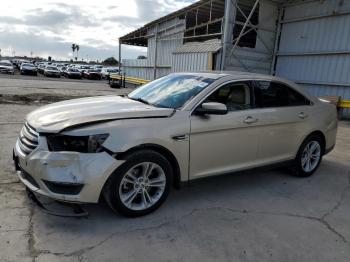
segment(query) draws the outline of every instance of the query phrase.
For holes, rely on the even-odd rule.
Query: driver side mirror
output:
[[[227,114],[228,111],[226,105],[221,103],[213,102],[208,102],[204,103],[194,111],[198,115],[207,115],[205,114],[222,115]]]

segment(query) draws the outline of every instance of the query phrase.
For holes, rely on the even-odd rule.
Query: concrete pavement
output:
[[[85,206],[91,215],[86,219],[80,219],[56,217],[43,213],[27,199],[24,189],[14,174],[12,166],[12,149],[26,114],[41,104],[15,103],[0,103],[0,261],[253,261],[319,261],[349,261],[350,255],[350,122],[340,122],[336,148],[324,160],[316,174],[309,178],[295,178],[283,170],[259,171],[227,175],[200,180],[185,186],[179,191],[173,190],[164,205],[154,213],[144,217],[131,219],[122,217],[113,213],[103,204]],[[25,95],[34,93],[79,96],[120,92],[94,83],[79,83],[78,87],[71,82],[64,82],[64,89],[53,85],[62,85],[56,81],[48,81],[41,83],[37,80],[8,79],[4,81],[0,77],[0,94]],[[49,91],[43,91],[44,84]]]

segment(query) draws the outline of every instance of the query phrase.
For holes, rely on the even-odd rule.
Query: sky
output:
[[[100,60],[113,56],[118,58],[118,38],[138,28],[147,23],[195,2],[195,0],[79,0],[70,1],[50,0],[8,0],[1,3],[0,12],[0,47],[2,56],[10,56],[14,54],[21,56],[38,56],[46,58],[50,56],[57,61],[74,58],[71,47],[72,43],[79,44],[80,48],[78,57],[85,60]],[[122,45],[122,58],[135,58],[139,55],[146,55],[146,48]]]

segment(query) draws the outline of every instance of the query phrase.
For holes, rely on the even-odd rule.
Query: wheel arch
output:
[[[116,158],[121,160],[125,158],[125,156],[130,154],[136,151],[147,149],[152,150],[159,153],[165,157],[167,158],[167,159],[170,163],[172,167],[174,172],[173,183],[173,187],[177,189],[179,189],[180,188],[181,178],[180,166],[174,154],[168,149],[160,145],[154,144],[143,144],[131,148],[124,152],[116,154]]]
[[[319,130],[314,130],[305,137],[304,138],[300,144],[299,149],[302,144],[303,144],[305,140],[312,136],[317,136],[321,138],[322,142],[322,154],[324,154],[326,149],[326,138],[323,132]]]

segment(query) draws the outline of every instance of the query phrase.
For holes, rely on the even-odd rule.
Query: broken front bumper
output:
[[[19,141],[17,141],[14,151],[14,163],[19,171],[18,176],[21,182],[27,186],[30,190],[45,196],[62,201],[84,203],[97,203],[104,185],[109,176],[125,161],[117,160],[106,152],[94,153],[62,152],[49,152],[46,146],[46,138],[41,137],[38,147],[29,154],[25,156],[21,153],[19,146]],[[45,140],[44,144],[42,140]]]

